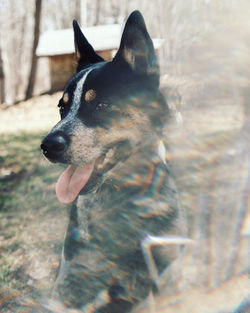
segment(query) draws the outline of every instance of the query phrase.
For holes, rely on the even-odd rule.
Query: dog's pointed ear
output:
[[[133,70],[139,74],[143,74],[150,75],[159,76],[159,67],[152,40],[149,35],[143,17],[139,11],[133,11],[130,15],[125,25],[121,40],[120,46],[116,55],[113,60],[114,63],[126,64],[128,66]]]
[[[93,64],[95,63],[104,61],[104,59],[97,54],[89,43],[86,38],[83,34],[76,20],[73,20],[74,38],[76,56],[78,63],[77,71],[81,70],[81,68],[89,64]]]

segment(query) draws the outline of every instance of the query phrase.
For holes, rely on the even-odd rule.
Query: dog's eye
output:
[[[61,103],[58,104],[58,105],[60,113],[63,113],[64,109],[65,111],[65,106]]]
[[[65,107],[64,106],[60,106],[59,109],[60,114],[63,114],[65,110]]]
[[[97,104],[96,109],[97,111],[107,109],[109,105],[108,103],[101,103],[103,102]]]

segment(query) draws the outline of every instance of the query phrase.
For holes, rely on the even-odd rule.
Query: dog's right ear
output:
[[[76,20],[73,20],[74,38],[76,56],[78,63],[77,72],[81,70],[84,66],[95,63],[104,61],[104,59],[97,54],[89,43],[86,38],[83,34]]]

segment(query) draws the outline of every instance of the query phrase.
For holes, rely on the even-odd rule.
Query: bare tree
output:
[[[100,18],[101,6],[101,2],[100,0],[96,0],[95,16],[94,25],[98,25],[100,22]]]
[[[5,80],[3,64],[2,57],[1,46],[0,48],[0,103],[4,103],[5,101]]]
[[[79,23],[81,20],[81,0],[76,0],[75,3],[75,14],[74,12],[75,17],[74,17]]]
[[[88,23],[87,22],[88,18],[87,20],[88,13],[87,15],[87,0],[81,0],[81,7],[80,5],[81,13],[81,23],[82,27],[86,27]]]
[[[36,49],[37,49],[40,32],[40,22],[41,12],[42,0],[36,0],[35,14],[34,19],[35,20],[34,27],[34,36],[33,40],[32,57],[30,73],[29,78],[28,86],[26,92],[26,99],[29,99],[32,95],[34,87],[35,78],[37,66],[37,62]]]
[[[119,4],[119,2],[117,6],[117,1],[111,1],[111,13],[114,20],[114,23],[118,23],[119,21],[119,16],[121,12],[121,8]]]
[[[249,87],[247,87],[246,89],[245,87],[243,98],[243,103],[244,119],[244,126],[246,127],[248,126],[249,128],[250,122],[249,124],[250,120],[250,94]]]

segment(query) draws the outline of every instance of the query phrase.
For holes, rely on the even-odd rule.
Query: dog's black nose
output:
[[[47,157],[56,157],[61,156],[66,149],[68,144],[68,140],[67,140],[66,136],[63,135],[59,133],[58,134],[54,133],[56,134],[49,134],[49,135],[45,137],[40,146],[43,151],[44,155]]]

